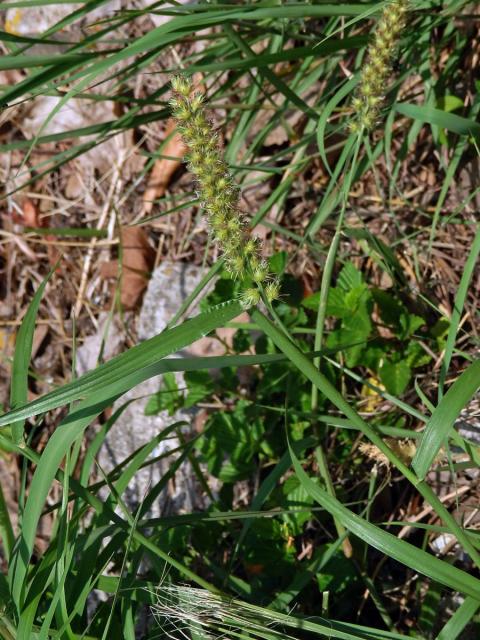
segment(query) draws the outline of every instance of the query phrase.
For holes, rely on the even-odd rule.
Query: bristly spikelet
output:
[[[249,236],[247,223],[239,207],[239,188],[233,179],[225,162],[217,135],[205,112],[203,95],[195,91],[191,80],[181,76],[172,78],[173,95],[170,101],[173,116],[177,123],[177,127],[188,149],[186,160],[189,168],[196,178],[199,190],[199,195],[208,216],[211,237],[217,242],[223,253],[227,269],[233,277],[242,280],[246,278],[254,282],[254,286],[248,285],[242,293],[241,300],[244,307],[255,306],[260,300],[262,286],[268,293],[268,298],[270,302],[278,297],[278,284],[269,273],[268,266],[261,258],[259,241]]]
[[[414,440],[407,439],[399,440],[391,438],[386,438],[385,442],[396,456],[405,464],[410,465],[417,451],[417,446]],[[375,446],[369,443],[360,443],[359,450],[368,458],[380,466],[389,467],[390,463],[388,457]],[[442,448],[434,460],[435,463],[441,463],[445,458],[445,452]]]
[[[385,95],[385,90],[392,72],[392,63],[401,34],[406,24],[406,16],[409,6],[409,0],[393,0],[385,5],[382,15],[377,24],[367,54],[367,60],[362,69],[358,86],[352,105],[355,115],[350,125],[350,130],[355,133],[372,129],[378,120],[381,106]]]

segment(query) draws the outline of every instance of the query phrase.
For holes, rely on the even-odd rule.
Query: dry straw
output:
[[[232,176],[224,159],[218,136],[206,114],[203,95],[194,89],[192,82],[186,77],[180,76],[172,79],[173,94],[170,103],[177,126],[188,149],[187,158],[189,168],[196,178],[199,194],[208,217],[211,236],[222,250],[227,268],[233,277],[252,283],[243,288],[242,301],[245,307],[255,306],[260,300],[262,289],[269,303],[277,298],[279,293],[279,282],[270,275],[266,261],[261,257],[259,241],[249,235],[246,219],[239,207],[239,188]]]
[[[355,132],[368,131],[372,129],[379,118],[381,106],[385,96],[385,89],[388,85],[392,70],[392,64],[401,34],[406,24],[406,17],[409,6],[409,0],[394,0],[386,5],[376,26],[367,54],[367,60],[362,69],[359,84],[352,105],[356,115],[354,120],[350,125],[350,129]]]

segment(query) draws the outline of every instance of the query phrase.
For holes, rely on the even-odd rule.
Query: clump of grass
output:
[[[259,607],[199,588],[194,588],[188,585],[162,584],[155,593],[156,603],[150,608],[165,637],[174,640],[179,637],[187,637],[188,631],[203,640],[226,639],[236,637],[246,637],[242,634],[248,629],[248,637],[253,640],[267,637],[276,640],[289,638],[295,640],[294,637],[274,628],[278,625],[274,613]]]
[[[196,178],[199,190],[199,194],[208,217],[211,236],[222,250],[227,268],[232,276],[251,283],[244,288],[241,300],[246,307],[254,306],[260,301],[262,290],[270,303],[279,296],[279,283],[269,272],[268,263],[262,258],[258,239],[250,236],[246,219],[239,206],[239,188],[233,178],[223,157],[218,136],[205,112],[203,95],[194,89],[192,82],[185,77],[177,76],[172,79],[173,96],[170,101],[172,112],[179,130],[188,149],[187,158],[189,168]]]
[[[366,63],[362,68],[360,80],[357,91],[352,103],[356,116],[350,127],[352,131],[371,130],[379,118],[380,110],[385,94],[385,88],[388,84],[389,78],[392,72],[392,62],[397,50],[399,40],[406,23],[406,17],[409,6],[409,0],[394,0],[386,5],[378,22],[370,45],[367,52],[368,58]]]

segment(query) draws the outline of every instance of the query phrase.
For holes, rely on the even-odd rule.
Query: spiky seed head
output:
[[[170,104],[180,132],[188,148],[186,160],[197,181],[199,197],[208,215],[210,236],[219,243],[226,260],[227,267],[234,276],[244,278],[247,272],[259,284],[269,282],[268,269],[261,259],[257,240],[248,238],[246,222],[239,209],[239,189],[230,174],[222,155],[219,138],[205,112],[203,96],[195,91],[190,80],[181,76],[172,79],[173,96]],[[242,298],[247,306],[251,306],[259,301],[261,295],[256,287],[249,287]]]
[[[241,279],[245,272],[245,264],[244,260],[242,256],[237,254],[231,257],[227,261],[227,267],[230,272],[235,278],[239,278]]]
[[[260,291],[256,288],[250,287],[246,289],[241,293],[240,301],[244,309],[247,309],[257,305],[260,301],[261,297]]]
[[[216,184],[218,189],[222,191],[224,191],[228,189],[230,185],[229,182],[228,178],[224,176],[223,176],[217,180]]]
[[[176,76],[172,78],[171,83],[173,90],[180,95],[186,98],[188,98],[191,92],[192,87],[190,82],[186,78],[182,76]]]
[[[367,105],[371,108],[377,107],[380,103],[382,99],[380,96],[370,95],[367,99],[366,101]]]
[[[228,241],[229,233],[226,227],[220,227],[216,228],[212,226],[212,235],[214,239],[221,243],[226,243],[224,242]]]
[[[203,97],[201,94],[197,93],[191,98],[190,103],[190,108],[192,112],[192,113],[196,113],[202,108],[203,104]]]
[[[401,32],[406,23],[406,14],[409,4],[408,0],[393,0],[386,5],[378,22],[370,45],[368,50],[367,61],[363,67],[359,84],[352,105],[358,125],[349,123],[349,130],[356,133],[362,129],[369,130],[374,126],[380,113],[379,106],[383,99],[391,70],[392,61]]]
[[[266,284],[265,289],[265,295],[269,303],[271,303],[279,298],[280,294],[280,283],[278,279],[276,279]]]
[[[359,97],[354,97],[352,101],[352,106],[355,112],[360,112],[360,111],[363,107],[363,100]]]
[[[375,114],[370,111],[368,111],[360,115],[361,116],[360,123],[363,128],[367,130],[371,129],[374,125],[376,120],[376,118]]]
[[[190,121],[191,125],[198,128],[200,133],[206,125],[206,121],[204,116],[202,112],[193,112],[191,108],[191,103],[189,104],[190,116]]]
[[[256,238],[248,238],[247,242],[245,244],[245,250],[248,255],[252,255],[257,252],[258,248],[258,239]]]
[[[184,123],[188,121],[190,119],[191,115],[187,105],[183,104],[185,103],[180,103],[176,106],[175,106],[171,103],[172,108],[174,108],[176,113],[176,118],[180,123]]]
[[[353,120],[349,122],[349,129],[351,133],[356,134],[360,133],[361,129],[361,126],[358,120]]]
[[[252,271],[252,275],[253,279],[257,284],[262,283],[267,279],[269,273],[268,268],[267,262],[262,260]]]
[[[230,218],[227,223],[226,227],[229,233],[233,235],[241,230],[241,221],[235,218]]]
[[[368,97],[374,94],[374,88],[373,84],[369,81],[365,81],[359,90],[359,95],[366,97]],[[362,106],[363,106],[363,102],[361,101]]]

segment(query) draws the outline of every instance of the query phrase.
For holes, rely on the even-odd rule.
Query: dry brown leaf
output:
[[[31,198],[25,197],[22,204],[23,222],[24,225],[33,229],[38,228],[47,228],[48,224],[46,218],[41,219],[39,208]],[[47,246],[47,252],[50,265],[52,266],[56,264],[60,257],[60,251],[55,246],[56,237],[50,234],[45,236],[45,240],[49,243]],[[56,269],[59,271],[60,267]]]
[[[170,119],[167,125],[166,132],[166,137],[171,135],[162,152],[162,156],[170,156],[172,159],[165,157],[158,159],[154,165],[143,198],[143,215],[149,215],[152,209],[154,200],[158,199],[164,195],[167,187],[173,175],[181,164],[186,151],[186,147],[183,143],[181,136],[175,132],[176,125],[173,119]]]
[[[147,284],[151,269],[154,261],[155,253],[148,241],[147,235],[141,227],[123,227],[121,231],[122,261],[121,270],[119,270],[118,261],[111,261],[103,264],[101,270],[102,278],[115,278],[121,275],[120,290],[120,298],[122,306],[126,309],[133,309],[139,301]]]
[[[26,197],[23,201],[22,211],[23,213],[23,220],[25,227],[38,228],[43,226],[41,221],[39,217],[39,212],[38,208],[35,204],[30,198]]]

